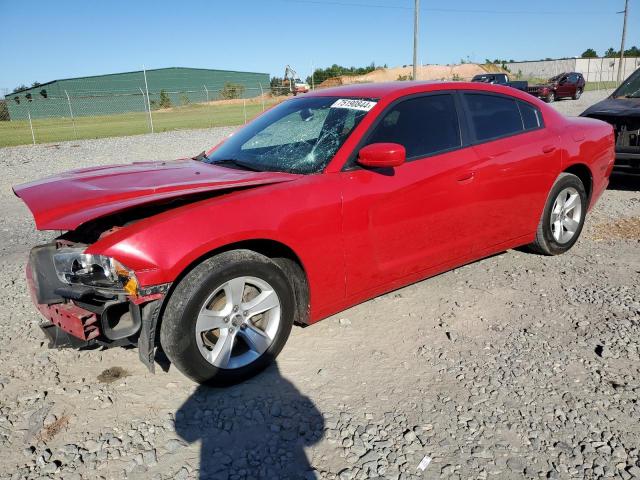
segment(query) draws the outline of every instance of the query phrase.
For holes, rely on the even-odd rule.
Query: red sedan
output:
[[[137,344],[141,358],[152,370],[155,351],[159,346],[181,371],[196,381],[217,384],[235,383],[257,373],[276,357],[285,344],[293,324],[310,324],[375,296],[506,249],[527,245],[539,253],[553,255],[565,252],[578,240],[587,214],[607,186],[615,155],[613,130],[607,123],[585,118],[566,118],[534,97],[511,88],[475,83],[426,83],[400,82],[342,87],[317,91],[285,102],[259,116],[215,148],[192,159],[90,168],[66,173],[13,188],[32,210],[38,229],[66,231],[52,243],[33,248],[26,271],[36,306],[48,321],[42,326],[54,346]]]

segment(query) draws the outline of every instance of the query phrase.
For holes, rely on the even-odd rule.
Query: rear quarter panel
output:
[[[615,160],[615,141],[613,129],[610,125],[602,121],[588,118],[571,118],[566,120],[567,124],[562,135],[566,153],[563,157],[563,171],[576,164],[584,164],[589,168],[592,178],[592,190],[589,207],[591,209],[607,187],[609,179]]]

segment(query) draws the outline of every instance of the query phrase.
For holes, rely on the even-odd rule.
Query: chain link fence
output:
[[[242,125],[265,110],[287,98],[289,91],[287,87],[263,85],[248,87],[227,82],[222,88],[205,85],[187,90],[158,89],[149,91],[142,87],[135,91],[120,92],[92,91],[69,92],[64,91],[60,94],[31,94],[0,100],[0,147],[13,145],[46,143],[93,138],[129,135],[184,129]]]

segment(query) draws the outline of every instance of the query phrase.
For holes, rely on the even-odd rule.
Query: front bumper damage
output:
[[[640,172],[640,122],[636,122],[636,125],[622,124],[614,125],[616,136],[616,168],[622,171]]]
[[[551,87],[547,86],[528,86],[526,92],[536,97],[541,98],[546,98],[548,97],[550,92],[554,90]]]
[[[640,173],[640,99],[610,97],[594,105],[583,112],[581,116],[593,118],[609,123],[613,127],[616,141],[615,149],[616,153],[615,169],[620,172]]]
[[[90,287],[62,283],[57,276],[53,262],[53,255],[56,250],[56,243],[33,247],[26,269],[27,282],[34,303],[47,322],[40,326],[49,340],[49,348],[78,348],[95,346],[110,347],[129,345],[137,345],[140,359],[153,373],[156,344],[156,329],[162,305],[171,284],[165,284],[141,289],[140,294],[134,297],[125,293],[99,291]]]

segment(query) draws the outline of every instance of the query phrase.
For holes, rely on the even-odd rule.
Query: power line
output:
[[[412,10],[412,7],[406,7],[398,5],[369,4],[358,3],[352,2],[328,1],[303,0],[283,0],[290,3],[294,3],[314,5],[330,5],[352,7],[378,8],[387,9]]]
[[[496,10],[474,9],[440,8],[421,8],[422,11],[446,13],[479,14],[493,14],[516,15],[607,15],[613,13],[608,11],[582,11],[578,12],[572,11],[556,11],[526,10]],[[374,8],[404,10],[412,11],[414,7],[408,6],[361,3],[353,2],[347,2],[332,0],[323,1],[319,0],[283,0],[290,3],[324,6],[359,7],[362,8]]]

